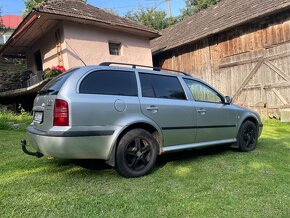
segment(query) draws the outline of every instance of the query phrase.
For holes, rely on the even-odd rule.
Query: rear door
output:
[[[195,112],[190,101],[188,100],[177,76],[172,76],[143,73],[139,73],[139,75],[141,86],[142,97],[140,97],[141,107],[143,114],[156,122],[160,127],[162,129],[164,141],[164,146],[178,145],[183,144],[190,144],[194,142],[196,130],[192,127],[196,125],[196,121]]]
[[[236,130],[236,118],[235,111],[231,109],[230,105],[224,104],[223,100],[221,95],[213,89],[204,83],[195,80],[189,79],[184,79],[194,98],[193,105],[196,111],[197,123],[197,129],[196,142],[208,142],[213,141],[230,139],[235,138]]]

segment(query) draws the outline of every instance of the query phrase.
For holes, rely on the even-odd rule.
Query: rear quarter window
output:
[[[56,95],[59,91],[65,82],[75,71],[79,69],[80,68],[76,68],[66,72],[66,73],[60,75],[54,78],[49,82],[40,90],[38,94],[41,95],[49,94],[50,95]]]
[[[130,71],[105,70],[104,70],[99,70],[91,73],[84,78],[81,83],[79,88],[79,92],[85,94],[95,94],[110,95],[133,96],[137,96],[138,94],[137,83],[135,73],[136,72]]]

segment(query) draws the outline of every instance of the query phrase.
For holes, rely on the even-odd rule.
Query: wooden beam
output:
[[[260,56],[255,58],[249,59],[238,61],[236,61],[228,63],[224,63],[219,65],[219,68],[224,68],[237,66],[257,62],[262,58],[265,60],[269,61],[278,59],[290,56],[290,52],[284,52],[284,53],[272,55],[268,57],[266,57]],[[237,54],[236,54],[232,56],[237,56]],[[243,54],[242,52],[241,54]],[[230,55],[229,57],[231,57]]]
[[[286,100],[279,92],[276,88],[271,89],[273,90],[273,91],[276,95],[281,101],[284,105],[288,105],[288,102]]]
[[[244,60],[240,61],[230,62],[232,63],[227,63],[219,65],[219,68],[225,68],[237,66],[247,64],[254,63],[259,61],[264,57],[262,56],[259,57],[251,59]]]
[[[288,75],[281,71],[280,69],[270,62],[266,60],[264,63],[273,71],[279,75],[285,80],[286,80],[288,83],[289,79]]]
[[[265,89],[281,88],[289,88],[290,86],[290,82],[281,82],[279,83],[267,84],[262,87]],[[249,89],[259,89],[263,86],[260,84],[257,84],[253,85],[248,85],[244,87],[244,90]]]
[[[263,63],[264,61],[265,60],[261,59],[252,70],[250,73],[243,82],[236,92],[233,96],[233,98],[235,101],[244,88],[256,73],[259,69]]]

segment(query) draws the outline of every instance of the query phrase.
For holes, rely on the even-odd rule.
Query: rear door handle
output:
[[[153,105],[145,108],[147,109],[145,110],[152,111],[156,111],[157,112],[159,108]]]
[[[203,108],[199,109],[197,109],[197,112],[203,115],[206,113],[206,110]]]

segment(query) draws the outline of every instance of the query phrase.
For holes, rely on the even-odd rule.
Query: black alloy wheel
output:
[[[158,151],[157,153],[158,143],[151,134],[145,130],[141,129],[134,129],[125,134],[120,141],[117,150],[117,154],[116,158],[117,168],[118,172],[123,176],[128,177],[139,177],[144,175],[148,173],[152,169],[155,164],[157,157]]]
[[[245,121],[242,125],[239,132],[238,137],[238,145],[240,150],[246,152],[254,150],[256,147],[258,135],[257,132],[257,126],[251,121]]]
[[[149,144],[146,140],[139,137],[137,137],[127,144],[125,154],[125,158],[126,164],[130,169],[135,170],[141,170],[145,168],[150,161],[151,156],[152,154],[152,150],[149,145]]]

